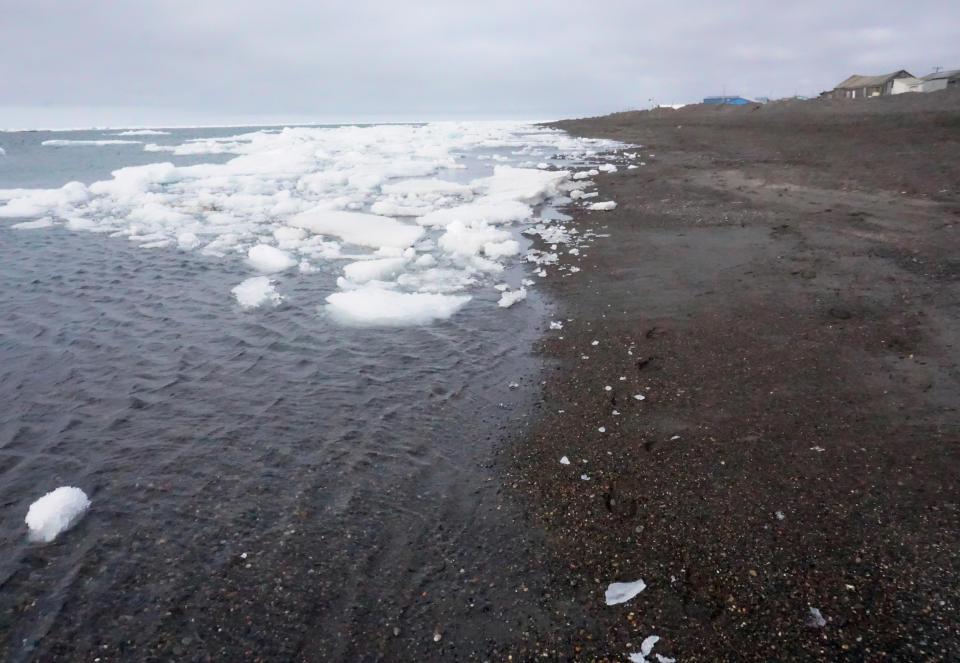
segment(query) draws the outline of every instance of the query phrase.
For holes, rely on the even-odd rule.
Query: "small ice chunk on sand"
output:
[[[618,582],[611,583],[606,590],[605,595],[606,605],[614,605],[626,602],[632,599],[647,587],[642,579],[632,582],[628,582],[624,583]]]
[[[603,426],[602,426],[598,428],[598,430],[600,433],[604,433],[606,432],[606,428]]]
[[[645,396],[642,394],[636,394],[632,397],[635,399],[639,401],[641,401],[645,400]]]
[[[605,391],[612,391],[612,386],[608,385],[607,384],[604,388]]]
[[[607,211],[615,209],[617,205],[617,203],[613,201],[607,201],[603,202],[593,203],[588,205],[587,209],[593,211]]]
[[[526,288],[522,287],[519,290],[503,292],[497,304],[502,308],[506,308],[511,306],[517,302],[526,298],[527,292]]]
[[[69,529],[85,514],[90,505],[90,501],[85,493],[81,489],[74,487],[62,486],[46,494],[31,504],[26,515],[25,521],[30,531],[30,540],[48,543],[53,541],[60,533]]]
[[[591,343],[592,346],[597,346],[599,345],[599,341],[597,340],[593,340]]]
[[[823,617],[819,609],[810,606],[807,626],[811,628],[821,628],[826,625],[826,621]]]
[[[617,172],[617,167],[613,164],[604,164],[598,167],[598,171],[610,173]]]
[[[785,519],[785,515],[783,511],[779,510],[775,512],[775,514],[778,520],[783,520]]]
[[[290,255],[283,251],[272,246],[264,244],[259,244],[250,248],[248,252],[248,260],[251,265],[259,271],[267,274],[280,272],[295,266],[297,263]]]
[[[267,304],[278,305],[283,299],[275,289],[270,279],[265,276],[254,277],[249,278],[233,288],[232,291],[240,305],[245,308],[251,308]]]
[[[570,465],[570,461],[568,457],[564,456],[560,459],[560,463],[564,465]]]
[[[471,297],[428,293],[404,293],[368,285],[351,291],[333,293],[326,298],[328,311],[334,319],[343,324],[362,326],[402,326],[428,324],[434,321],[449,318],[471,299]]]
[[[553,330],[558,330],[563,328],[563,323],[559,321],[551,321],[550,324],[550,329]]]
[[[591,480],[590,479],[589,475],[585,474],[583,474],[580,476],[581,480],[587,481]]]

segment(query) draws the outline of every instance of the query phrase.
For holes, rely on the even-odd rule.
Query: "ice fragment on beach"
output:
[[[606,590],[605,595],[606,605],[615,605],[628,601],[644,590],[647,587],[642,579],[632,582],[628,582],[624,583],[618,582],[611,583]]]
[[[518,290],[514,291],[504,291],[497,304],[504,309],[511,306],[517,302],[526,298],[527,293],[526,288],[522,287]]]
[[[645,396],[641,394],[636,394],[632,397],[635,399],[639,401],[641,401],[645,400]]]
[[[51,140],[42,141],[41,145],[46,146],[60,147],[65,146],[95,146],[118,145],[122,145],[141,144],[141,141],[115,139],[95,140],[78,140],[55,139]]]
[[[681,439],[681,436],[677,435],[673,435],[672,437],[671,435],[670,441],[673,441]]]
[[[592,346],[596,346],[599,345],[599,341],[597,340],[593,340],[591,343]]]
[[[589,481],[590,479],[589,475],[585,474],[581,474],[580,478],[585,481]]]
[[[604,164],[598,167],[601,172],[613,173],[617,171],[617,167],[612,164]]]
[[[783,520],[785,519],[785,515],[783,511],[778,510],[775,514],[778,520]]]
[[[809,449],[818,452],[822,452],[826,449],[818,445],[813,447]]]
[[[823,617],[819,609],[813,607],[809,607],[809,614],[807,622],[807,626],[811,628],[821,628],[826,625],[826,621]]]
[[[515,382],[510,382],[508,385],[509,389],[514,390],[519,388],[519,383]]]
[[[248,262],[256,269],[261,272],[269,274],[284,271],[296,265],[296,261],[287,253],[278,249],[275,247],[263,244],[259,244],[248,249]]]
[[[30,531],[30,539],[34,541],[47,542],[53,541],[60,533],[69,529],[83,516],[90,506],[90,501],[85,493],[81,489],[74,487],[62,486],[46,494],[31,504],[26,515],[25,521]]]
[[[632,653],[628,656],[631,663],[650,663],[648,657],[651,653],[654,646],[660,640],[659,636],[652,635],[645,638],[641,644],[641,651],[637,653]],[[658,663],[675,663],[675,659],[657,654],[653,654]]]
[[[607,201],[603,202],[593,203],[587,206],[587,209],[593,211],[607,211],[615,209],[617,205],[617,203],[613,201]]]
[[[604,433],[606,432],[606,428],[603,426],[602,426],[598,428],[598,430],[600,433]]]
[[[612,386],[608,385],[607,384],[604,388],[605,391],[610,391],[612,390]]]
[[[560,463],[564,465],[569,465],[570,461],[568,457],[564,456],[560,459]]]
[[[550,329],[554,329],[558,330],[563,328],[563,323],[559,321],[551,321],[550,324]]]
[[[249,278],[233,288],[232,291],[240,305],[245,308],[251,308],[267,304],[278,305],[283,299],[275,289],[270,279],[265,276],[254,277]]]

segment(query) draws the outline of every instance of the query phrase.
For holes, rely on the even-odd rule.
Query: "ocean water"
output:
[[[449,661],[494,649],[517,635],[501,612],[535,564],[498,497],[491,461],[497,446],[529,422],[539,379],[530,347],[549,321],[549,303],[538,294],[537,280],[558,274],[551,251],[590,243],[566,230],[558,209],[589,188],[589,179],[572,176],[599,164],[610,143],[586,142],[523,124],[460,124],[344,127],[173,129],[161,134],[118,136],[118,131],[0,133],[0,462],[0,651],[4,660],[129,660],[159,659],[388,660],[447,637]],[[92,501],[85,518],[48,545],[29,541],[24,518],[31,501],[63,485],[80,487]],[[246,301],[233,290],[254,278],[269,294]],[[555,244],[546,251],[531,250],[531,232]],[[530,606],[523,619],[548,619]]]

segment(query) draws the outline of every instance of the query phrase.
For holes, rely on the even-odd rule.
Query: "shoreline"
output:
[[[793,102],[781,106],[660,110],[552,123],[573,134],[641,144],[645,167],[596,177],[601,200],[616,200],[616,210],[592,213],[571,206],[575,227],[603,234],[578,260],[578,278],[548,280],[543,286],[560,308],[565,328],[547,333],[539,349],[547,367],[542,417],[529,436],[513,443],[503,480],[533,526],[544,533],[555,558],[557,591],[573,595],[581,613],[557,615],[572,626],[555,655],[570,660],[622,660],[649,635],[661,636],[656,651],[681,661],[756,660],[944,660],[960,646],[957,541],[960,420],[957,416],[960,278],[955,227],[960,220],[959,93],[853,104]],[[648,588],[629,603],[608,607],[602,599],[607,583],[640,579]],[[826,621],[819,627],[811,608]]]

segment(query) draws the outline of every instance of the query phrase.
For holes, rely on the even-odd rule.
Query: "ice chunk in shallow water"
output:
[[[294,267],[297,263],[289,254],[272,246],[261,244],[251,247],[248,251],[248,261],[253,267],[259,271],[267,274],[281,272]]]
[[[426,293],[404,293],[370,285],[350,291],[333,293],[326,298],[328,312],[336,320],[344,324],[363,326],[403,326],[425,324],[435,321],[449,318],[472,298],[468,296],[460,296]]]
[[[136,130],[128,130],[113,134],[117,136],[130,136],[153,135],[169,135],[170,132],[161,130],[145,129],[140,129]]]
[[[180,234],[177,238],[178,246],[184,250],[191,250],[197,247],[200,243],[200,241],[196,234],[191,232],[186,232]]]
[[[615,201],[608,201],[602,202],[595,203],[588,205],[587,209],[593,211],[607,211],[615,209],[617,205]]]
[[[526,298],[527,293],[526,288],[522,287],[518,290],[514,291],[504,291],[499,300],[498,305],[503,308],[506,308],[511,306],[517,302]]]
[[[317,234],[338,236],[345,242],[362,246],[377,248],[386,247],[405,248],[411,246],[423,233],[423,229],[417,226],[402,223],[391,218],[370,214],[332,210],[320,207],[297,215],[288,224],[294,227],[301,228]]]
[[[275,289],[270,279],[265,276],[260,276],[247,279],[232,289],[232,291],[240,305],[245,308],[251,308],[267,304],[278,305],[283,299]]]
[[[419,225],[438,227],[445,227],[456,221],[466,224],[474,223],[503,224],[525,220],[533,215],[533,209],[528,205],[521,202],[508,200],[494,201],[484,198],[471,203],[450,208],[436,210],[424,215],[416,220]]]
[[[636,580],[638,581],[624,583],[616,582],[610,584],[605,593],[606,605],[614,605],[628,601],[644,590],[646,586],[643,580]]]
[[[92,140],[79,140],[57,139],[43,141],[41,144],[44,146],[60,147],[65,146],[95,146],[118,145],[126,145],[141,144],[141,141],[114,139]]]
[[[53,541],[58,534],[71,528],[86,512],[90,505],[90,501],[85,493],[81,489],[74,487],[62,486],[46,494],[31,504],[25,519],[30,531],[30,539],[34,541],[49,542]]]

